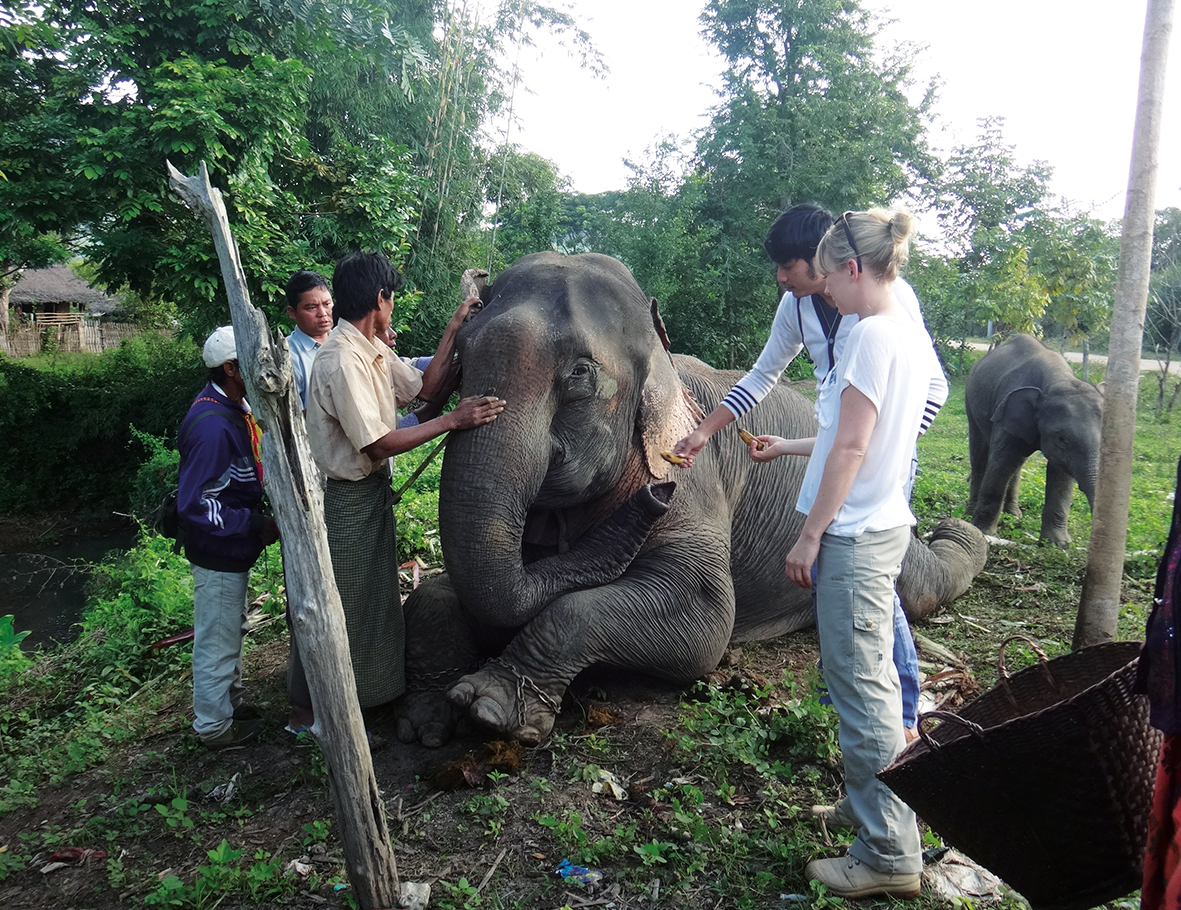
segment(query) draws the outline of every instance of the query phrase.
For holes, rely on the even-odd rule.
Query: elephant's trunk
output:
[[[472,486],[472,464],[510,464],[507,460],[471,458],[475,450],[462,435],[449,446],[440,491],[441,540],[450,579],[469,614],[495,627],[519,628],[564,593],[613,582],[626,570],[645,542],[656,521],[666,512],[677,484],[670,482],[643,486],[604,521],[582,536],[569,550],[525,564],[522,551],[525,522],[535,488],[523,489],[506,473],[483,471],[484,482]],[[512,470],[530,469],[519,456]],[[492,430],[493,426],[470,432],[473,437]],[[544,476],[544,465],[534,465],[535,475]],[[467,490],[462,502],[455,500],[459,489]],[[453,479],[462,475],[462,484]]]
[[[911,622],[920,619],[965,593],[976,575],[982,570],[987,559],[988,545],[983,533],[974,526],[958,519],[949,518],[940,523],[932,533],[929,545],[913,538],[903,561],[897,587],[905,611]]]
[[[1077,481],[1080,488],[1086,497],[1092,516],[1094,509],[1094,498],[1096,487],[1097,470],[1095,474],[1088,474],[1086,477],[1080,478]]]

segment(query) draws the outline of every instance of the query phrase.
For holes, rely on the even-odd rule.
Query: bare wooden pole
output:
[[[326,757],[331,788],[345,849],[346,867],[358,905],[364,909],[397,907],[398,879],[381,796],[376,781],[356,692],[343,613],[329,555],[318,471],[313,464],[295,390],[286,340],[280,335],[272,336],[262,313],[250,303],[243,270],[219,190],[211,186],[204,161],[197,176],[185,177],[169,163],[168,170],[174,190],[209,226],[219,258],[233,322],[237,354],[256,418],[263,429],[262,446],[265,489],[274,509],[283,545],[289,608],[315,711],[315,730]]]
[[[1134,434],[1144,320],[1149,284],[1160,127],[1174,0],[1148,0],[1130,171],[1124,218],[1106,378],[1098,483],[1096,489],[1086,570],[1072,647],[1076,649],[1116,638],[1128,521]]]

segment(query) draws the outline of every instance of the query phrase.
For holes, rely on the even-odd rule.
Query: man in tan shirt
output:
[[[455,385],[451,367],[455,335],[474,301],[467,301],[455,311],[429,367],[422,374],[400,361],[380,338],[389,330],[393,307],[392,294],[402,287],[402,278],[382,254],[356,253],[339,261],[332,280],[339,322],[319,350],[310,374],[306,416],[310,447],[319,469],[326,474],[325,517],[334,575],[342,600],[360,705],[363,709],[386,703],[404,692],[404,627],[396,573],[396,535],[389,459],[451,430],[463,430],[493,421],[504,409],[505,401],[492,397],[463,399],[452,412],[438,416]],[[418,412],[420,424],[399,429],[397,407],[417,397],[427,402]]]

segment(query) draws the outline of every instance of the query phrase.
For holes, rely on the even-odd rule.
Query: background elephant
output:
[[[1092,506],[1098,470],[1103,398],[1099,388],[1076,377],[1063,356],[1050,350],[1030,335],[1018,335],[986,354],[971,370],[966,385],[966,410],[969,423],[970,495],[967,508],[975,525],[987,534],[994,534],[1001,510],[1020,517],[1018,501],[1021,469],[1026,459],[1039,448],[1047,458],[1046,487],[1040,538],[1064,547],[1072,540],[1066,527],[1075,480]]]
[[[669,355],[661,319],[623,264],[606,256],[541,253],[523,258],[483,293],[487,304],[464,325],[456,341],[463,363],[463,395],[496,394],[508,403],[495,423],[453,435],[447,446],[440,487],[440,529],[447,573],[420,586],[406,602],[408,695],[399,720],[399,737],[435,745],[450,737],[453,721],[443,697],[497,731],[534,744],[549,732],[568,683],[583,669],[597,663],[687,683],[714,669],[729,641],[777,636],[813,622],[810,593],[787,582],[783,561],[804,519],[794,508],[805,460],[788,456],[766,465],[754,464],[734,427],[714,436],[691,470],[675,469],[660,457],[727,393],[740,374],[719,372],[692,358]],[[904,563],[901,590],[913,616],[960,595],[983,565],[988,547],[977,529],[953,520],[930,548],[914,541]],[[812,402],[794,391],[780,386],[744,422],[751,432],[806,436],[815,433]]]

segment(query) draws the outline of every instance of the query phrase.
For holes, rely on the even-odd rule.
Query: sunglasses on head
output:
[[[848,221],[849,216],[854,213],[851,211],[846,211],[841,216],[839,220],[844,230],[845,235],[856,260],[858,272],[863,270],[861,257],[854,240]]]

